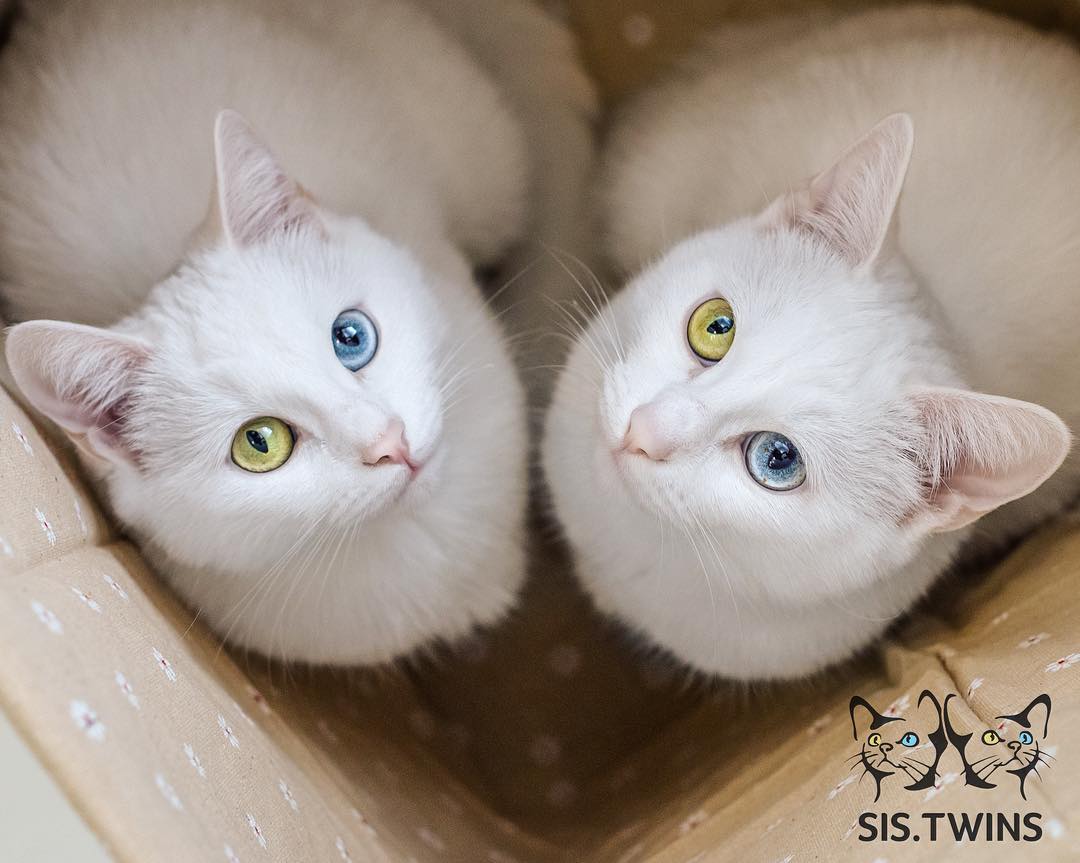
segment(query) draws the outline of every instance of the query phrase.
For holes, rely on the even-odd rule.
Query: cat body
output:
[[[342,28],[293,9],[315,4],[228,2],[144,4],[122,0],[47,3],[30,7],[5,52],[0,132],[3,150],[3,310],[9,322],[48,317],[105,326],[140,307],[150,287],[171,273],[188,248],[191,232],[203,221],[211,197],[214,161],[210,131],[218,110],[231,107],[244,115],[308,192],[329,211],[362,215],[372,228],[424,256],[441,254],[440,245],[462,250],[475,262],[493,261],[520,232],[525,219],[528,167],[522,130],[495,84],[452,37],[415,6],[380,1],[330,5],[354,10]]]
[[[472,280],[473,267],[503,257],[535,221],[527,198],[540,182],[513,100],[453,33],[422,9],[403,3],[92,2],[40,3],[27,10],[0,62],[0,298],[8,321],[32,321],[10,330],[6,355],[23,394],[75,440],[115,513],[181,595],[219,633],[244,646],[293,661],[382,663],[435,638],[453,638],[500,617],[514,601],[524,573],[522,542],[527,444],[524,399],[503,334]],[[538,12],[517,14],[520,29],[539,22],[535,47],[572,65],[566,35]],[[586,107],[568,93],[563,118],[581,141]]]
[[[579,340],[560,381],[546,428],[544,463],[558,517],[576,554],[579,576],[599,606],[699,670],[744,679],[798,677],[850,656],[878,636],[920,597],[971,539],[993,548],[1061,509],[1077,490],[1080,463],[1070,458],[1068,426],[1080,425],[1080,370],[1073,336],[1080,324],[1080,214],[1073,199],[1080,184],[1080,57],[1071,43],[965,8],[900,7],[840,18],[829,14],[722,32],[676,76],[631,104],[612,131],[600,186],[605,242],[613,266],[630,281]],[[718,346],[710,360],[688,341],[693,338]],[[708,330],[694,331],[700,310],[709,312]],[[709,298],[721,298],[726,311],[710,313]]]

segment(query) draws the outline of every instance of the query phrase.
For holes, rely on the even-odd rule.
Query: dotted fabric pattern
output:
[[[595,618],[568,582],[536,578],[521,615],[451,652],[380,672],[284,669],[229,654],[166,592],[130,545],[110,533],[92,500],[32,421],[4,394],[0,401],[0,474],[6,479],[0,522],[0,703],[119,861],[571,861],[866,860],[867,847],[853,839],[857,816],[871,804],[866,783],[857,781],[847,760],[854,749],[846,701],[857,691],[890,715],[910,714],[922,689],[958,695],[954,716],[960,731],[979,731],[1018,707],[1017,693],[1049,692],[1054,702],[1048,752],[1055,765],[1029,787],[1028,809],[1044,813],[1044,839],[1024,859],[1067,860],[1080,853],[1075,760],[1080,754],[1080,649],[1080,531],[1049,530],[1016,553],[992,577],[938,604],[948,625],[924,614],[868,662],[807,684],[752,693],[689,684],[669,666],[634,649],[622,634]],[[918,795],[887,784],[877,805],[881,811],[1013,811],[1019,803],[1011,786],[982,792],[962,786],[957,762],[943,762],[939,785]],[[935,847],[910,844],[881,860],[935,860]],[[1015,847],[985,843],[980,860],[1015,860]]]

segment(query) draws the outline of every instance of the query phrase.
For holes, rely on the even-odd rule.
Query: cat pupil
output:
[[[768,461],[768,466],[770,470],[783,470],[789,467],[795,459],[795,451],[793,447],[782,441],[776,441],[770,453]]]
[[[352,324],[347,324],[337,328],[335,332],[335,338],[341,343],[349,347],[358,347],[360,343],[359,332],[356,326]]]
[[[733,320],[726,316],[720,316],[713,320],[707,328],[707,332],[714,335],[721,335],[725,334],[731,330],[733,326]]]
[[[260,432],[253,430],[246,431],[246,438],[249,444],[260,453],[267,454],[269,449],[268,444],[265,438]]]

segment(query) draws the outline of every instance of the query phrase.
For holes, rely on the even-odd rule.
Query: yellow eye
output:
[[[994,745],[1000,742],[1000,738],[996,732],[992,730],[986,730],[982,736],[982,741],[988,745]]]
[[[293,449],[294,441],[293,433],[288,425],[279,419],[272,417],[260,417],[240,426],[233,439],[231,451],[233,462],[243,470],[256,473],[272,471],[282,466],[290,457]]]
[[[868,741],[869,746],[876,746],[881,743],[882,737],[880,733],[875,732],[869,736]]]
[[[696,355],[708,362],[718,362],[728,353],[735,336],[735,320],[731,305],[724,298],[716,298],[707,301],[698,306],[690,317],[687,332],[689,345]]]

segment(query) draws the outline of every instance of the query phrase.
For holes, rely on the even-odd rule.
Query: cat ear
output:
[[[81,448],[98,457],[117,464],[134,462],[134,451],[125,437],[125,413],[133,383],[133,376],[149,357],[149,349],[137,340],[98,328],[54,321],[32,321],[12,327],[7,338],[6,355],[13,378],[30,404],[66,431]]]
[[[288,177],[245,119],[236,111],[224,110],[217,115],[214,132],[216,171],[216,186],[209,227],[216,228],[229,244],[235,246],[254,245],[274,235],[302,225],[320,226],[319,217],[303,189]]]
[[[925,770],[922,776],[904,787],[910,791],[924,790],[932,787],[936,784],[939,764],[942,755],[947,748],[948,742],[947,734],[944,728],[941,705],[934,693],[925,688],[920,694],[917,704],[917,709],[921,715],[929,711],[924,707],[924,703],[929,702],[934,711],[929,715],[936,720],[936,724],[929,726],[929,730],[924,727],[919,729],[926,735],[926,740],[932,745],[934,752],[929,764],[923,763]]]
[[[935,694],[928,689],[924,689],[920,694],[917,704],[918,709],[922,710],[924,702],[929,702],[933,709],[933,713],[931,714],[936,721],[936,732],[943,735],[943,726],[942,707]]]
[[[1044,739],[1048,732],[1048,724],[1051,711],[1051,700],[1049,695],[1045,693],[1036,697],[1024,710],[1017,714],[1013,715],[1004,715],[998,716],[995,718],[1010,720],[1019,724],[1026,728],[1030,728],[1032,724],[1030,715],[1033,709],[1039,706],[1044,707],[1043,722],[1043,730],[1041,735]]]
[[[856,709],[860,707],[864,709],[871,716],[870,730],[874,730],[890,722],[899,720],[900,717],[889,717],[881,714],[865,699],[860,696],[856,695],[849,700],[849,712],[852,724],[853,734],[853,739],[858,740],[858,734],[855,716]]]
[[[1072,437],[1064,422],[1051,411],[1031,403],[968,391],[948,389],[925,389],[911,395],[924,434],[916,446],[916,457],[924,472],[927,490],[927,509],[921,516],[922,524],[935,533],[959,529],[998,507],[1032,492],[1055,472],[1069,452]]]
[[[854,268],[860,268],[873,264],[886,241],[909,163],[913,145],[913,125],[909,114],[899,113],[885,118],[846,151],[833,166],[810,180],[806,185],[779,198],[757,217],[757,224],[767,229],[803,230],[819,238]]]
[[[934,712],[930,715],[936,720],[936,725],[932,731],[928,732],[928,738],[934,746],[939,758],[941,753],[945,750],[948,742],[942,706],[933,692],[925,688],[920,695],[917,704],[919,710],[923,710],[923,702],[929,702],[932,706]]]
[[[947,738],[959,755],[964,769],[965,785],[973,787],[987,789],[995,787],[980,776],[969,760],[969,755],[966,750],[967,745],[974,735],[971,733],[961,734],[953,723],[950,711],[950,702],[954,699],[959,700],[956,693],[948,693],[945,698],[942,712]]]

